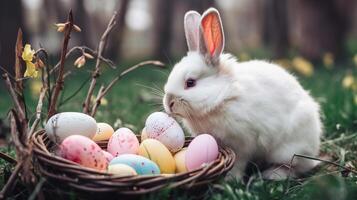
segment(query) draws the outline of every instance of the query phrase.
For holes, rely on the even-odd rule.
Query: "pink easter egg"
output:
[[[114,132],[108,143],[107,150],[110,153],[115,157],[122,154],[137,154],[138,152],[139,146],[139,142],[136,136],[130,129],[126,128],[121,128]]]
[[[87,137],[79,135],[71,135],[64,139],[60,145],[59,152],[60,156],[66,159],[77,163],[83,166],[95,169],[102,170],[106,170],[108,163],[104,154],[99,146],[93,141]]]
[[[216,141],[213,136],[212,136],[208,134],[201,134],[193,139],[189,145],[188,144],[187,150],[185,154],[185,161],[187,170],[190,171],[200,168],[203,164],[206,164],[211,162],[217,159],[219,151],[218,150],[218,146]]]
[[[113,156],[113,155],[106,151],[102,150],[103,153],[107,161],[108,164],[114,157]]]

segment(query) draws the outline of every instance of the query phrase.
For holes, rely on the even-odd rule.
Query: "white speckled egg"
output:
[[[91,139],[96,134],[97,128],[97,124],[95,119],[90,116],[83,113],[75,112],[63,112],[52,116],[48,121],[45,127],[46,133],[52,142],[58,143],[62,142],[65,138],[71,135],[81,135],[87,137]]]
[[[107,150],[110,153],[115,157],[122,154],[137,154],[138,152],[139,146],[139,142],[136,136],[130,129],[126,128],[121,128],[114,132],[108,143]]]
[[[102,150],[95,142],[88,138],[84,136],[78,135],[71,135],[63,140],[59,147],[59,155],[64,158],[70,160],[79,164],[83,166],[103,171],[106,170],[108,163],[106,158]]]
[[[166,146],[173,153],[178,151],[183,147],[185,140],[184,132],[183,131],[179,124],[173,118],[162,112],[153,112],[147,119],[145,124],[146,126],[146,131],[148,138],[150,138],[158,140]]]

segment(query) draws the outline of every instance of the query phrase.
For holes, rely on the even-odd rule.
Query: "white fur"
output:
[[[294,154],[301,154],[311,156],[318,156],[321,131],[321,124],[319,114],[319,106],[301,86],[294,77],[279,66],[262,61],[253,61],[237,63],[227,54],[221,56],[220,65],[221,73],[207,67],[198,53],[191,53],[174,67],[165,88],[165,94],[172,94],[189,102],[191,108],[187,108],[188,114],[183,111],[178,113],[183,119],[185,125],[193,135],[204,133],[210,133],[234,149],[237,155],[237,166],[239,175],[241,175],[246,166],[247,162],[253,159],[262,159],[266,162],[279,165],[289,164]],[[305,172],[315,166],[315,162],[307,159],[294,158],[292,175]],[[198,80],[197,86],[185,90],[183,86],[186,79],[191,76],[204,78]],[[266,174],[266,178],[284,178],[288,175],[283,171],[269,169]],[[164,104],[165,110],[170,113],[166,102]]]
[[[165,88],[165,95],[163,101],[166,112],[181,117],[185,126],[194,135],[205,133],[211,134],[234,149],[237,155],[236,168],[237,175],[242,175],[248,162],[254,160],[265,161],[273,166],[262,174],[265,178],[274,179],[283,179],[290,175],[295,176],[312,169],[317,163],[308,159],[294,158],[293,167],[289,172],[285,167],[275,168],[285,164],[289,165],[294,154],[301,154],[311,156],[317,156],[319,152],[320,139],[322,128],[319,112],[319,106],[309,94],[298,82],[295,77],[279,66],[268,62],[255,60],[247,62],[238,63],[230,54],[222,54],[219,59],[219,66],[208,66],[205,61],[205,57],[197,52],[190,52],[180,62],[176,64],[168,78]],[[191,88],[185,88],[185,82],[189,77],[197,80],[196,86]],[[172,100],[175,104],[170,110],[169,105]]]

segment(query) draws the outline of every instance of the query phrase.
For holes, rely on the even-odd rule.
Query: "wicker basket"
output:
[[[145,175],[120,177],[81,166],[71,161],[62,158],[53,154],[54,144],[48,138],[43,129],[34,134],[32,139],[33,143],[33,152],[35,172],[54,184],[59,187],[72,189],[81,194],[98,194],[102,195],[106,194],[113,195],[111,194],[130,196],[138,196],[154,192],[166,188],[172,189],[173,188],[188,190],[201,188],[225,176],[228,171],[232,168],[235,160],[235,153],[229,148],[221,145],[219,149],[220,154],[218,159],[206,166],[191,172],[168,175]],[[101,148],[106,149],[107,141],[103,141],[98,143]],[[193,137],[186,137],[185,147],[187,146]]]

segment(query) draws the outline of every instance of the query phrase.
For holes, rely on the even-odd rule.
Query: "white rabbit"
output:
[[[270,167],[263,172],[263,177],[269,179],[283,179],[289,176],[296,176],[313,168],[318,163],[312,160],[295,157],[290,171],[288,167],[294,154],[301,154],[311,156],[317,156],[319,152],[320,139],[322,128],[319,112],[319,106],[309,94],[298,82],[295,77],[277,65],[263,61],[253,61],[238,63],[232,55],[222,53],[224,46],[224,35],[220,15],[216,9],[210,8],[202,16],[194,11],[187,12],[184,21],[186,38],[189,50],[186,56],[175,65],[164,88],[165,94],[163,100],[163,104],[166,112],[174,116],[178,116],[193,135],[204,133],[210,133],[219,140],[233,148],[237,155],[235,170],[238,176],[242,176],[249,160],[268,163]]]

